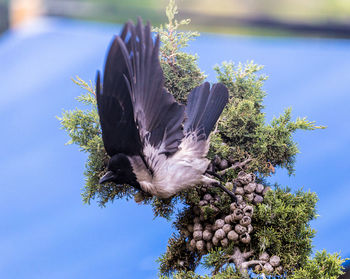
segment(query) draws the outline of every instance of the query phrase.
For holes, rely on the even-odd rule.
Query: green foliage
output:
[[[187,96],[191,90],[202,83],[205,77],[197,65],[197,55],[192,55],[180,50],[188,46],[188,42],[199,36],[199,32],[182,32],[178,31],[178,28],[184,25],[188,25],[191,21],[189,19],[181,20],[180,22],[175,19],[175,17],[178,11],[174,0],[170,0],[168,7],[166,9],[166,14],[168,19],[168,23],[157,28],[152,29],[159,34],[162,45],[160,49],[160,59],[165,79],[165,86],[167,89],[175,98],[178,102],[185,104],[187,100]]]
[[[290,279],[306,279],[304,278],[313,279],[338,279],[341,274],[342,276],[344,267],[341,265],[348,259],[341,259],[339,253],[329,254],[324,250],[321,252],[316,252],[314,259],[308,259],[306,263],[303,267],[299,269],[294,272]]]
[[[158,261],[160,264],[159,270],[161,275],[166,275],[168,276],[173,273],[178,272],[184,272],[193,271],[197,267],[199,263],[200,257],[197,253],[189,251],[186,244],[186,240],[184,236],[174,234],[170,239],[169,238],[167,251],[160,257],[159,257]]]
[[[173,212],[174,211],[176,202],[175,201],[176,197],[168,199],[164,199],[156,198],[152,199],[152,205],[155,218],[156,217],[162,217],[166,219],[170,220]]]
[[[198,276],[195,272],[191,271],[185,272],[187,271],[180,271],[175,273],[175,272],[168,276],[166,275],[160,275],[160,279],[194,279],[203,279],[203,277],[199,275]]]
[[[220,274],[226,269],[222,267],[227,263],[229,257],[227,251],[224,251],[220,246],[219,248],[215,248],[211,250],[209,254],[205,256],[203,262],[203,266],[208,269],[212,269],[214,267],[213,275],[219,274],[217,273],[221,270]]]
[[[267,251],[271,255],[279,255],[282,264],[285,270],[291,271],[297,267],[306,263],[307,259],[311,252],[312,246],[311,242],[316,232],[310,228],[309,222],[317,217],[315,209],[316,203],[318,199],[315,193],[299,191],[294,194],[290,193],[289,189],[282,189],[277,187],[276,189],[267,193],[264,199],[264,203],[257,205],[254,215],[253,221],[253,225],[256,230],[254,238],[254,244],[260,253]]]
[[[345,272],[341,271],[344,269],[343,264],[347,259],[342,259],[338,253],[330,254],[324,250],[321,252],[316,252],[314,258],[308,258],[306,263],[300,268],[294,271],[292,275],[288,276],[288,278],[293,279],[337,279]],[[171,277],[165,276],[160,276],[160,279],[171,279],[169,278],[178,279],[242,279],[243,277],[231,266],[227,266],[221,270],[221,272],[211,276],[202,276],[198,275],[192,271],[183,271],[176,273],[171,274]],[[222,251],[213,251],[210,255],[210,259],[205,261],[205,266],[211,267],[215,262],[215,258],[220,259],[220,257],[217,257],[218,253],[223,255]],[[256,276],[251,274],[248,278],[256,278]],[[258,278],[266,278],[265,276]]]
[[[223,62],[221,66],[216,66],[217,78],[228,87],[230,95],[230,101],[223,114],[218,126],[219,134],[214,137],[210,154],[219,154],[225,157],[230,156],[237,159],[237,161],[242,161],[245,157],[249,156],[253,159],[249,166],[249,170],[253,172],[258,172],[264,175],[269,175],[278,167],[286,168],[291,175],[294,171],[294,166],[295,156],[299,151],[296,144],[292,138],[293,133],[298,130],[311,130],[325,128],[321,126],[316,126],[314,122],[310,122],[305,118],[299,118],[295,121],[291,121],[291,109],[286,109],[284,113],[277,118],[274,118],[270,124],[266,124],[265,116],[263,112],[263,100],[266,95],[262,88],[267,77],[258,73],[263,67],[250,62],[244,65],[240,63],[236,66],[233,62]]]
[[[232,266],[228,266],[225,268],[219,273],[211,276],[207,275],[201,276],[192,271],[185,271],[175,272],[168,276],[164,275],[160,275],[160,279],[211,279],[242,279],[242,275],[236,271],[234,269]]]
[[[215,274],[211,276],[206,275],[204,278],[205,279],[241,279],[243,278],[241,274],[237,271],[234,269],[232,265],[228,266],[227,266],[220,271],[220,273]]]
[[[62,117],[58,117],[59,121],[61,122],[62,128],[66,130],[71,139],[67,144],[76,144],[80,146],[82,151],[89,152],[96,147],[89,143],[96,137],[94,136],[100,135],[100,127],[99,120],[96,108],[96,103],[95,99],[93,95],[94,90],[90,81],[90,85],[83,81],[77,76],[77,80],[72,80],[88,92],[76,98],[77,100],[85,105],[89,106],[89,109],[83,110],[76,108],[75,110],[67,111],[63,111]],[[102,141],[100,146],[104,147],[103,146]]]

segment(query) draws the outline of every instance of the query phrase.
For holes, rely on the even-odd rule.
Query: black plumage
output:
[[[222,84],[218,83],[213,85],[210,90],[210,83],[206,82],[192,90],[188,97],[188,100],[186,108],[186,114],[188,118],[184,125],[184,129],[187,133],[194,130],[200,131],[204,135],[207,140],[213,128],[221,114],[228,101],[228,91],[226,87]]]
[[[205,158],[208,151],[210,133],[226,104],[228,100],[228,92],[225,86],[221,84],[214,84],[211,89],[209,83],[205,83],[193,90],[189,95],[186,110],[184,106],[177,103],[174,98],[164,87],[164,78],[159,59],[159,36],[153,41],[150,24],[144,26],[139,18],[136,26],[129,22],[124,27],[120,36],[116,36],[110,47],[105,66],[103,80],[103,91],[100,87],[100,77],[98,72],[96,90],[98,109],[101,124],[103,140],[107,154],[111,157],[106,175],[102,177],[100,182],[113,181],[118,184],[127,183],[159,197],[169,197],[184,189],[200,183],[210,184],[219,182],[203,175],[210,161]]]
[[[96,94],[98,109],[102,131],[103,142],[107,153],[111,157],[116,154],[121,153],[128,155],[137,155],[142,151],[142,147],[137,127],[134,121],[133,105],[130,96],[127,83],[125,78],[127,73],[127,62],[125,59],[125,55],[122,51],[123,44],[118,43],[118,39],[125,39],[130,24],[126,24],[122,32],[121,36],[116,38],[113,42],[111,46],[106,60],[103,79],[103,93],[100,87],[100,76],[99,72],[97,73],[96,88]]]

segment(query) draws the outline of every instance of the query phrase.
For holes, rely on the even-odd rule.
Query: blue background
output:
[[[165,251],[167,240],[172,232],[171,224],[162,219],[153,219],[151,207],[138,205],[132,201],[117,200],[101,210],[94,202],[89,206],[83,204],[80,195],[84,182],[83,174],[86,155],[80,152],[77,146],[64,146],[68,139],[65,132],[59,129],[59,123],[55,116],[60,115],[63,109],[74,109],[78,103],[73,99],[81,93],[81,89],[72,83],[71,78],[78,75],[85,80],[94,79],[97,69],[102,69],[106,51],[113,35],[119,32],[120,26],[91,23],[70,20],[44,18],[3,34],[0,38],[0,109],[1,125],[0,188],[0,278],[156,278],[157,270],[156,258]],[[285,170],[280,170],[269,180],[298,189],[316,191],[320,199],[318,206],[319,218],[311,224],[318,231],[314,240],[315,250],[325,249],[329,252],[340,252],[343,257],[350,255],[350,202],[349,153],[350,128],[349,119],[350,41],[344,40],[254,37],[202,34],[188,49],[193,53],[198,53],[200,66],[209,76],[209,81],[215,81],[214,65],[224,60],[241,61],[253,60],[266,66],[262,72],[270,76],[264,87],[268,93],[265,103],[267,121],[282,113],[283,109],[292,106],[294,117],[305,116],[321,125],[329,126],[326,130],[297,132],[295,138],[302,153],[297,156],[296,175],[289,178]]]

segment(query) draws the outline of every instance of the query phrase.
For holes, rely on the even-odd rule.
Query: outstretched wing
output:
[[[138,131],[134,119],[134,111],[125,77],[128,73],[126,61],[122,51],[122,47],[118,41],[125,40],[127,34],[130,27],[128,23],[124,27],[120,37],[117,36],[113,41],[110,47],[105,65],[103,80],[103,93],[100,87],[100,76],[99,72],[97,73],[96,88],[96,94],[98,110],[102,131],[102,137],[106,151],[109,156],[119,153],[123,153],[129,155],[137,155],[142,153],[142,147]]]
[[[145,158],[152,168],[153,163],[149,160],[156,160],[149,157],[155,157],[164,154],[168,156],[176,152],[183,136],[182,124],[184,120],[184,107],[176,102],[174,98],[164,87],[164,78],[159,59],[159,35],[153,43],[149,22],[145,27],[139,19],[136,27],[130,23],[129,33],[126,36],[127,39],[119,43],[124,43],[123,52],[127,62],[129,72],[130,94],[133,106],[134,117],[143,147]],[[152,149],[152,155],[144,150],[148,150]]]
[[[228,91],[225,85],[221,83],[215,83],[210,90],[210,83],[206,82],[192,90],[188,97],[187,105],[186,110],[187,119],[184,125],[184,129],[186,134],[192,132],[196,132],[199,137],[198,139],[202,139],[203,137],[208,138],[215,124],[219,118],[222,112],[228,101]]]

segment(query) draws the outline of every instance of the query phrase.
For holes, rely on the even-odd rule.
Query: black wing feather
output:
[[[198,86],[192,90],[190,94],[188,96],[186,109],[186,113],[187,119],[184,125],[184,129],[187,133],[189,131],[193,131],[197,130],[201,122],[203,115],[208,99],[210,90],[210,86],[208,82],[206,82]]]
[[[212,87],[210,91],[209,98],[203,116],[203,125],[205,132],[207,138],[214,127],[222,112],[228,102],[228,100],[229,96],[227,87],[221,83],[217,83],[212,86]]]
[[[210,86],[208,82],[206,82],[201,85],[193,89],[189,95],[185,112],[187,116],[187,119],[184,125],[184,129],[186,133],[197,131],[198,135],[204,135],[207,139],[210,133],[221,114],[228,101],[228,92],[227,87],[220,83],[214,84],[210,91]]]
[[[136,27],[130,23],[130,40],[125,44],[124,53],[128,66],[130,81],[130,93],[133,104],[134,116],[140,135],[141,141],[145,144],[147,140],[150,144],[159,149],[159,152],[169,155],[176,152],[183,136],[182,124],[184,120],[184,107],[176,102],[174,98],[164,87],[164,78],[159,59],[159,35],[153,43],[150,26],[149,22],[144,28],[140,18]]]
[[[112,43],[109,50],[105,65],[103,81],[103,94],[100,85],[100,73],[97,74],[96,89],[96,94],[98,109],[102,131],[102,137],[106,151],[109,156],[119,153],[123,153],[129,155],[136,155],[142,153],[142,146],[136,125],[134,119],[134,115],[133,108],[127,84],[125,77],[128,73],[127,65],[124,56],[120,41],[125,40],[130,24],[126,24],[121,34],[120,38],[116,37]]]

